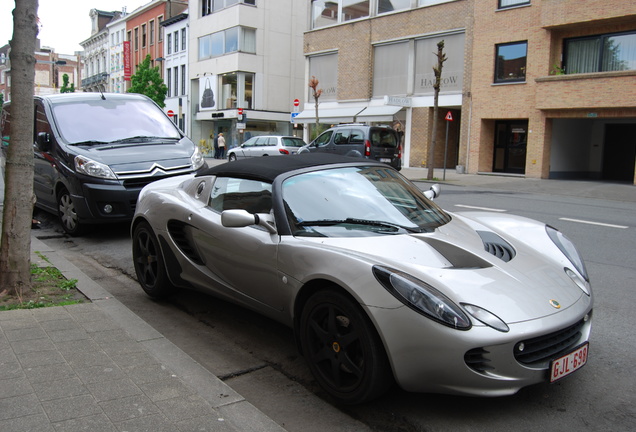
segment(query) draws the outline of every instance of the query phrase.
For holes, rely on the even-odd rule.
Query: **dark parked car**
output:
[[[401,156],[400,137],[396,131],[386,126],[371,126],[360,124],[347,124],[333,127],[324,132],[308,145],[299,150],[299,153],[329,153],[354,157],[362,157],[379,161],[390,165],[397,170],[401,170]]]
[[[146,96],[131,94],[73,93],[34,97],[35,114],[34,145],[34,190],[37,198],[36,207],[59,215],[64,230],[71,235],[79,235],[88,224],[126,221],[132,219],[138,194],[145,185],[158,179],[192,173],[207,166],[197,146],[178,129],[155,103]],[[3,144],[10,145],[11,104],[3,105],[2,126]]]

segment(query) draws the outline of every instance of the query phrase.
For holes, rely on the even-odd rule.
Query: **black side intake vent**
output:
[[[170,236],[183,254],[196,264],[203,266],[204,262],[197,249],[192,238],[192,231],[194,228],[187,224],[176,220],[170,220],[167,225]]]
[[[483,242],[485,251],[499,258],[505,262],[509,262],[516,256],[516,252],[512,246],[497,234],[487,231],[477,231]]]

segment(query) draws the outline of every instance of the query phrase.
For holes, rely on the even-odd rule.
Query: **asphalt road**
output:
[[[636,379],[632,369],[636,363],[636,321],[632,305],[636,304],[636,253],[636,203],[454,186],[445,186],[437,203],[451,212],[485,209],[527,216],[546,222],[560,229],[575,242],[585,259],[593,284],[595,299],[594,322],[588,364],[573,376],[556,384],[531,386],[510,397],[487,399],[407,393],[396,388],[377,401],[354,407],[333,406],[316,385],[293,343],[291,330],[239,307],[195,292],[187,292],[171,301],[157,302],[147,298],[135,282],[127,225],[103,227],[82,238],[70,238],[64,235],[53,218],[45,214],[37,214],[44,221],[37,237],[55,248],[101,284],[128,307],[289,431],[476,431],[557,431],[565,430],[606,431],[633,431],[636,418]]]

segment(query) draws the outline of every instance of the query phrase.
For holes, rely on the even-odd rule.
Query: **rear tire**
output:
[[[382,343],[373,325],[358,304],[348,296],[333,289],[326,289],[313,294],[304,306],[300,321],[300,338],[303,353],[315,378],[322,388],[339,402],[346,404],[357,404],[374,399],[386,392],[393,382],[392,371]]]
[[[138,281],[142,288],[150,297],[157,298],[162,298],[167,296],[175,291],[175,287],[170,283],[165,266],[165,262],[162,253],[158,240],[149,224],[145,222],[141,222],[135,228],[133,233],[132,252],[134,265]]]

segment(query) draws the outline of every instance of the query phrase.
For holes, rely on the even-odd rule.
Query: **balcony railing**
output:
[[[81,83],[82,87],[90,87],[97,84],[105,84],[108,82],[109,74],[105,72],[100,72],[102,73],[99,73],[84,79],[82,79]]]

